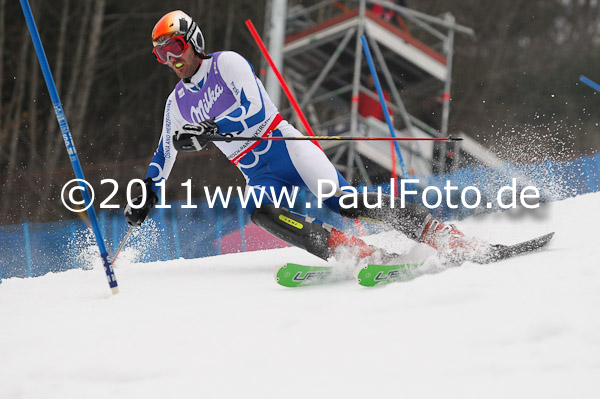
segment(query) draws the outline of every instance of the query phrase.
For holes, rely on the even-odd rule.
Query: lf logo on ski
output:
[[[326,278],[330,273],[329,271],[310,271],[312,272],[308,272],[304,273],[302,272],[298,272],[293,276],[293,281],[299,281],[318,280],[322,280]]]
[[[377,273],[377,274],[374,279],[376,281],[385,281],[389,279],[394,279],[400,277],[400,271],[398,270],[391,270],[386,273],[382,272]]]

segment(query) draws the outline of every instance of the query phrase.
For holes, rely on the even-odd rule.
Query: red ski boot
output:
[[[351,249],[353,256],[355,256],[360,260],[367,260],[367,262],[384,264],[399,255],[389,253],[384,250],[367,244],[361,239],[345,233],[335,228],[331,228],[328,245],[332,254],[335,254],[338,249],[343,247]]]
[[[479,263],[486,263],[490,261],[490,258],[492,246],[486,242],[473,238],[467,237],[453,225],[446,224],[428,215],[420,233],[417,233],[418,241],[426,244],[437,250],[440,255],[449,261],[454,264],[460,264],[466,261],[471,261]]]

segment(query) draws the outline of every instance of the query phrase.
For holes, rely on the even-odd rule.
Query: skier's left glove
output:
[[[213,120],[206,120],[199,123],[189,124],[184,125],[180,131],[176,131],[174,136],[173,143],[176,150],[186,152],[200,151],[202,149],[211,141],[210,136],[218,135],[218,126]]]
[[[125,218],[128,224],[133,227],[140,227],[147,217],[150,211],[158,201],[158,198],[151,188],[151,178],[145,180],[146,184],[146,200],[142,207],[136,208],[131,207],[132,204],[135,206],[142,204],[143,194],[140,195],[131,201],[133,203],[128,203],[125,208],[124,213]]]

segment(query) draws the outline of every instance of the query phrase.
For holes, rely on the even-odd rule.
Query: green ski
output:
[[[333,267],[329,266],[305,266],[292,263],[288,263],[276,270],[276,277],[278,284],[288,287],[295,287],[320,284],[330,282],[333,277]]]
[[[408,280],[414,277],[413,270],[424,264],[422,263],[406,263],[408,264],[394,265],[377,265],[371,264],[359,270],[357,277],[357,280],[360,285],[371,287],[380,284],[389,283],[395,281]]]

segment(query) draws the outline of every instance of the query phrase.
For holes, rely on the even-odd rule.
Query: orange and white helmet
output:
[[[161,46],[167,43],[173,36],[183,36],[186,43],[190,43],[198,55],[204,54],[204,39],[201,31],[196,23],[192,19],[192,18],[182,11],[177,10],[168,13],[161,18],[156,24],[152,32],[153,47]]]

